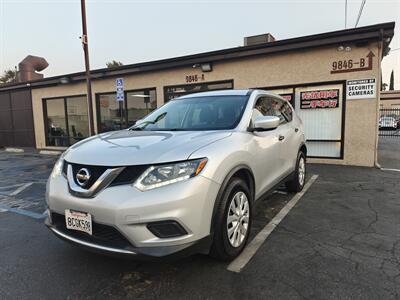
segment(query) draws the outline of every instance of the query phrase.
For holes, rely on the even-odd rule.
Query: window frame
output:
[[[156,104],[157,102],[157,88],[155,87],[149,87],[147,88],[142,88],[136,89],[124,90],[124,100],[122,106],[122,110],[123,110],[122,114],[123,122],[121,122],[121,126],[120,130],[121,130],[129,128],[128,123],[128,106],[127,95],[128,93],[145,91],[149,91],[154,90],[155,92]],[[99,133],[106,132],[101,130],[101,126],[100,101],[99,102],[100,96],[116,94],[116,91],[113,91],[109,92],[103,92],[97,93],[95,94],[96,116],[96,122],[98,134]],[[119,104],[121,109],[121,101]],[[158,106],[158,104],[156,108],[157,110]]]
[[[49,129],[49,125],[47,121],[48,120],[47,101],[58,100],[63,100],[64,110],[64,115],[67,135],[66,136],[67,144],[66,148],[67,147],[71,146],[70,141],[71,136],[69,131],[68,110],[67,98],[78,98],[85,97],[87,100],[87,95],[85,94],[80,94],[76,95],[58,96],[56,97],[42,98],[43,120],[44,120],[45,142],[46,147],[60,147],[65,148],[65,146],[57,146],[49,145],[48,140],[49,142],[49,134],[48,136]],[[88,118],[89,121],[89,112],[87,112]],[[89,127],[89,122],[88,125]]]

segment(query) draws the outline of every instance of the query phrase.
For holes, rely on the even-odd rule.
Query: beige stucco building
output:
[[[381,70],[381,61],[388,50],[388,46],[393,36],[394,22],[285,40],[251,44],[251,38],[247,40],[247,46],[233,48],[158,61],[92,71],[93,120],[95,133],[123,128],[132,124],[153,109],[178,96],[199,91],[232,88],[261,88],[278,93],[291,102],[304,121],[310,160],[316,162],[364,166],[374,166],[377,161],[378,123],[380,103],[379,85]],[[88,110],[86,104],[86,87],[84,73],[76,73],[39,80],[34,82],[0,87],[0,103],[2,94],[30,89],[34,130],[34,145],[39,149],[61,149],[89,135]],[[123,79],[123,101],[117,102],[116,81],[119,77]],[[335,107],[324,105],[331,100],[335,100]]]

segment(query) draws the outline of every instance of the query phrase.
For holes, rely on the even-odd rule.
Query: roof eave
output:
[[[384,39],[384,47],[387,48],[393,36],[395,23],[391,22],[362,27],[319,34],[277,41],[259,45],[245,46],[226,49],[190,55],[148,62],[133,64],[110,69],[104,68],[91,71],[91,75],[92,79],[97,79],[128,75],[157,70],[161,70],[189,66],[200,63],[225,61],[261,55],[305,49],[327,46],[340,43],[358,43]],[[60,78],[68,78],[71,83],[77,83],[85,80],[85,72],[76,73],[68,74],[46,78],[34,81],[7,85],[0,87],[0,91],[30,87],[34,88],[36,87],[49,86],[61,84]],[[389,42],[385,42],[387,38]]]

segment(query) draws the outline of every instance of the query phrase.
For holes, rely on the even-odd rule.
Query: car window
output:
[[[253,110],[252,119],[253,124],[255,119],[259,115],[266,116],[276,116],[280,118],[280,125],[291,121],[293,117],[293,112],[290,106],[285,102],[277,98],[271,97],[260,97],[256,102]]]
[[[282,107],[281,112],[283,116],[284,116],[287,121],[287,122],[291,122],[293,118],[293,110],[291,106],[287,103],[285,102]]]
[[[204,96],[176,99],[169,102],[146,117],[130,130],[154,130],[156,131],[163,130],[167,131],[172,130],[215,130],[232,129],[237,126],[242,116],[248,100],[248,96],[226,95],[228,96]]]

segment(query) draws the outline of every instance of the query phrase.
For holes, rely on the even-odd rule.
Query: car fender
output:
[[[214,230],[214,219],[218,205],[222,199],[223,194],[226,188],[230,181],[238,171],[245,170],[249,173],[251,177],[249,189],[251,193],[251,201],[254,201],[254,177],[253,173],[251,169],[248,165],[244,164],[240,164],[231,169],[226,176],[221,185],[214,203],[210,227],[210,233],[212,234]]]

